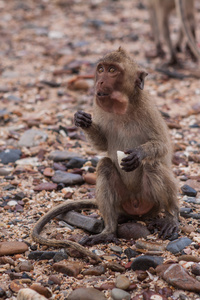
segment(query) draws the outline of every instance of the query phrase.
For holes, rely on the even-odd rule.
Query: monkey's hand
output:
[[[92,119],[91,114],[86,113],[82,111],[77,111],[74,115],[74,122],[77,127],[79,127],[84,128],[82,129],[89,128],[92,124]]]
[[[143,158],[143,154],[141,149],[137,148],[134,149],[125,151],[124,153],[126,154],[130,154],[127,157],[123,158],[121,163],[122,169],[123,170],[127,172],[130,172],[138,168],[141,163]]]

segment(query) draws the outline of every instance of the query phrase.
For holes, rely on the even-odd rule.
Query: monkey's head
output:
[[[125,50],[120,47],[117,51],[114,51],[107,54],[101,59],[98,61],[96,70],[95,83],[95,97],[97,105],[101,107],[104,111],[121,115],[125,114],[127,110],[129,102],[134,101],[134,96],[139,90],[143,90],[144,86],[144,80],[147,75],[145,71],[141,70],[139,66],[131,59]]]

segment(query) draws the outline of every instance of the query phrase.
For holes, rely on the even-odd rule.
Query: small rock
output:
[[[12,171],[12,169],[10,168],[0,168],[0,176],[5,176],[9,175]]]
[[[111,262],[106,265],[110,270],[111,270],[115,272],[121,272],[119,273],[125,272],[125,267],[124,267],[120,264],[115,262]]]
[[[44,190],[48,191],[52,191],[57,189],[57,184],[55,183],[48,182],[44,182],[38,185],[33,188],[34,191],[40,191]]]
[[[20,158],[22,154],[21,150],[17,149],[7,149],[5,150],[0,152],[0,161],[2,164],[6,164],[17,161],[19,158],[20,160]]]
[[[130,284],[130,280],[124,275],[121,275],[117,276],[115,284],[117,288],[124,290],[127,290],[129,288]]]
[[[36,157],[28,157],[30,158],[25,158],[17,160],[16,163],[17,165],[22,166],[30,165],[33,166],[38,166],[39,164],[38,158]]]
[[[126,292],[123,290],[117,288],[113,288],[115,289],[112,289],[111,296],[113,300],[129,300],[131,299],[131,295],[127,292]]]
[[[47,298],[39,294],[35,291],[29,288],[23,288],[18,292],[17,296],[17,300],[47,300]]]
[[[131,223],[126,223],[118,225],[117,234],[118,237],[120,238],[127,239],[127,240],[131,239],[135,240],[139,238],[144,238],[150,234],[150,232],[147,228],[147,227],[139,223],[129,222]]]
[[[184,248],[192,243],[192,240],[186,237],[182,237],[184,238],[180,238],[173,241],[169,242],[166,248],[167,251],[169,251],[174,254],[178,253],[184,249]]]
[[[124,252],[128,258],[129,261],[132,257],[137,257],[135,256],[139,255],[139,252],[136,251],[130,248],[127,248],[127,250],[126,248]]]
[[[70,300],[79,300],[77,299],[86,300],[106,300],[104,293],[103,293],[98,290],[94,288],[79,288],[71,292],[67,299]]]
[[[32,129],[28,129],[30,130],[25,131],[23,135],[21,137],[18,143],[19,146],[22,147],[32,147],[40,145],[40,143],[45,142],[47,140],[48,136],[46,133],[40,130]]]
[[[105,283],[104,283],[97,289],[102,290],[113,290],[111,289],[115,288],[115,283],[113,282],[107,282]]]
[[[52,294],[49,288],[43,286],[40,284],[34,283],[30,286],[30,290],[31,289],[35,291],[41,295],[47,298],[49,298],[53,295]]]
[[[7,294],[6,293],[4,289],[0,287],[0,297],[4,298],[3,297]]]
[[[97,267],[92,267],[88,269],[83,271],[82,274],[85,275],[91,275],[100,276],[100,275],[105,273],[105,267],[103,266],[95,266]]]
[[[198,263],[194,263],[191,267],[191,271],[194,275],[199,276],[200,274],[200,265]]]
[[[26,243],[22,242],[15,241],[13,242],[0,242],[0,256],[16,254],[23,253],[27,251],[28,249],[28,247]]]
[[[85,163],[87,160],[88,159],[84,159],[79,157],[75,157],[71,159],[70,159],[68,163],[66,165],[67,168],[70,169],[78,168],[82,168],[82,167]]]
[[[19,203],[17,201],[13,200],[12,200],[8,202],[7,205],[11,206],[15,206]]]
[[[45,168],[43,172],[43,175],[48,177],[52,177],[54,174],[55,173],[53,169],[51,168]]]
[[[167,243],[162,242],[162,243],[148,241],[140,240],[136,242],[136,248],[142,249],[146,249],[152,251],[164,251],[166,249]]]
[[[188,185],[186,184],[182,186],[181,189],[183,194],[188,196],[195,197],[196,197],[197,193],[197,191]]]
[[[61,220],[62,220],[70,224],[71,225],[76,226],[80,228],[84,229],[90,232],[91,233],[96,233],[94,234],[100,233],[103,229],[104,226],[103,221],[95,218],[89,217],[79,213],[72,211],[69,212],[59,215],[58,219]]]
[[[54,151],[50,153],[48,158],[51,160],[55,161],[56,162],[68,160],[73,159],[71,158],[76,157],[79,155],[76,153],[74,153],[70,151],[61,151],[58,150]]]
[[[150,291],[146,291],[141,295],[143,295],[143,299],[148,300],[148,299],[151,300],[166,300],[167,298],[160,295],[154,292],[149,290]]]
[[[142,270],[146,271],[147,270],[151,267],[153,267],[154,268],[163,263],[163,257],[155,256],[146,255],[142,255],[138,257],[132,262],[131,269],[135,271],[136,270]]]
[[[51,178],[53,182],[58,183],[64,183],[66,185],[72,185],[79,184],[83,183],[83,177],[81,175],[75,174],[70,173],[58,170],[57,170],[52,178]]]
[[[168,283],[179,289],[181,289],[196,292],[200,292],[200,282],[188,274],[183,267],[178,264],[163,264],[161,265],[156,267],[156,273],[164,279]]]
[[[84,179],[86,183],[94,185],[96,184],[96,177],[97,177],[95,173],[88,173],[84,175]]]
[[[70,263],[66,263],[62,262],[64,263],[57,262],[59,263],[54,263],[53,266],[54,270],[61,273],[66,274],[66,275],[75,277],[79,274],[82,269],[83,265],[77,262]]]
[[[53,260],[55,262],[59,262],[65,259],[68,259],[68,255],[65,253],[61,251],[58,252],[54,255]]]
[[[111,250],[117,253],[120,253],[120,255],[123,251],[121,247],[115,245],[111,245],[110,248]]]
[[[89,89],[89,86],[86,80],[80,79],[76,79],[78,80],[74,80],[73,82],[68,83],[68,89],[73,90],[79,90],[77,91],[81,90],[86,91]]]
[[[9,286],[10,290],[15,293],[19,292],[18,291],[24,287],[22,283],[21,284],[19,280],[14,280],[12,281],[11,282]]]
[[[54,284],[61,285],[61,280],[58,276],[54,275],[50,275],[49,278],[48,282],[49,280],[49,282],[53,282]]]
[[[30,261],[23,261],[21,262],[20,262],[18,266],[20,271],[30,272],[30,271],[34,269],[34,268]]]
[[[53,257],[58,253],[54,251],[32,251],[30,254],[29,252],[28,259],[39,260],[48,260],[53,259]]]

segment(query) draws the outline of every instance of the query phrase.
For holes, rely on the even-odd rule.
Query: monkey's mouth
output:
[[[110,95],[107,93],[101,92],[97,92],[97,96],[100,97],[106,97]]]

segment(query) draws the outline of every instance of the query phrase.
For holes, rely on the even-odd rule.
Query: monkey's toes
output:
[[[112,242],[116,244],[119,244],[119,240],[117,238],[114,234],[100,234],[102,233],[95,235],[88,237],[90,236],[86,236],[82,238],[79,242],[79,244],[84,245],[92,246],[93,245],[103,243],[108,243]]]

